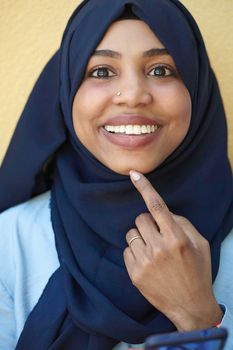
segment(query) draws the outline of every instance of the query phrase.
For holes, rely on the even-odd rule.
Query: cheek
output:
[[[78,138],[85,147],[90,151],[94,153],[96,146],[96,137],[98,137],[98,131],[100,126],[102,126],[102,116],[106,114],[111,103],[111,98],[112,96],[109,88],[97,83],[93,83],[89,84],[88,81],[82,84],[76,94],[74,99],[72,111],[74,129]]]
[[[189,124],[190,124],[192,111],[192,104],[190,95],[187,89],[184,85],[183,83],[181,84],[179,84],[179,89],[177,89],[177,91],[175,95],[175,99],[177,107],[177,111],[179,112],[181,118]]]
[[[190,125],[191,121],[192,109],[192,105],[191,98],[187,89],[184,86],[180,89],[182,90],[177,98],[177,111],[179,114],[177,117],[178,121],[179,119],[181,141],[184,139],[188,132]]]
[[[190,124],[192,109],[192,105],[190,95],[187,89],[182,81],[176,81],[173,83],[165,85],[158,90],[155,94],[157,100],[157,104],[159,104],[162,112],[164,113],[164,117],[166,120],[168,122],[177,126],[178,124],[185,129],[189,129],[188,128]]]
[[[74,99],[73,108],[73,117],[74,123],[76,119],[81,122],[84,122],[89,120],[93,120],[96,118],[101,116],[101,112],[108,106],[110,100],[111,94],[108,87],[104,87],[97,83],[88,84],[88,82],[84,82],[79,89],[76,94]]]

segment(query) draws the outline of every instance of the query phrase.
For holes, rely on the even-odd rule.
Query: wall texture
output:
[[[1,7],[0,14],[0,161],[3,156],[19,116],[37,76],[47,61],[59,45],[60,40],[65,24],[71,13],[80,1],[72,0],[0,0]],[[229,131],[229,152],[232,165],[233,163],[233,100],[232,96],[233,90],[232,84],[233,80],[233,23],[232,19],[233,9],[233,0],[183,0],[183,2],[196,18],[205,39],[211,61],[218,78],[227,114]]]

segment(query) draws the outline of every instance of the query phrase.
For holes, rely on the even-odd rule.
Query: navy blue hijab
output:
[[[131,9],[136,16],[146,22],[172,55],[181,76],[192,98],[192,116],[190,129],[183,143],[156,169],[147,176],[164,199],[172,212],[187,217],[208,240],[211,247],[213,280],[217,274],[219,262],[220,244],[233,226],[233,199],[232,176],[227,156],[227,136],[225,115],[217,83],[209,62],[201,35],[195,22],[190,14],[178,0],[89,0],[82,3],[73,14],[65,31],[60,49],[46,66],[32,92],[15,132],[0,171],[0,211],[51,188],[51,216],[60,266],[51,277],[39,301],[29,316],[16,349],[53,350],[110,350],[117,342],[140,343],[150,334],[174,330],[174,326],[164,315],[150,305],[131,283],[123,261],[123,251],[126,246],[125,234],[133,225],[137,215],[146,211],[145,203],[132,185],[128,177],[113,172],[98,161],[79,141],[74,130],[71,113],[73,98],[82,80],[88,60],[111,23],[121,16],[126,5],[131,5]]]

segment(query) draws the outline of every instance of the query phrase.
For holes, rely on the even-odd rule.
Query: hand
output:
[[[149,213],[140,214],[135,220],[136,228],[131,229],[126,235],[126,239],[129,245],[124,252],[124,258],[127,270],[133,283],[147,300],[156,308],[166,315],[173,323],[179,331],[185,331],[211,327],[222,319],[222,312],[213,294],[212,288],[211,265],[210,251],[208,241],[200,235],[191,223],[185,218],[171,213],[162,199],[149,182],[143,175],[131,170],[130,175],[133,183],[142,196],[147,206]],[[136,179],[133,179],[133,174],[136,174]],[[139,238],[132,240],[132,238],[139,236]]]

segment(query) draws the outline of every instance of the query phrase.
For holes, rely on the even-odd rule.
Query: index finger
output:
[[[145,176],[138,172],[131,170],[129,174],[132,181],[134,185],[139,192],[142,196],[149,211],[153,217],[160,229],[160,231],[164,227],[171,227],[174,223],[173,217],[164,201]]]

